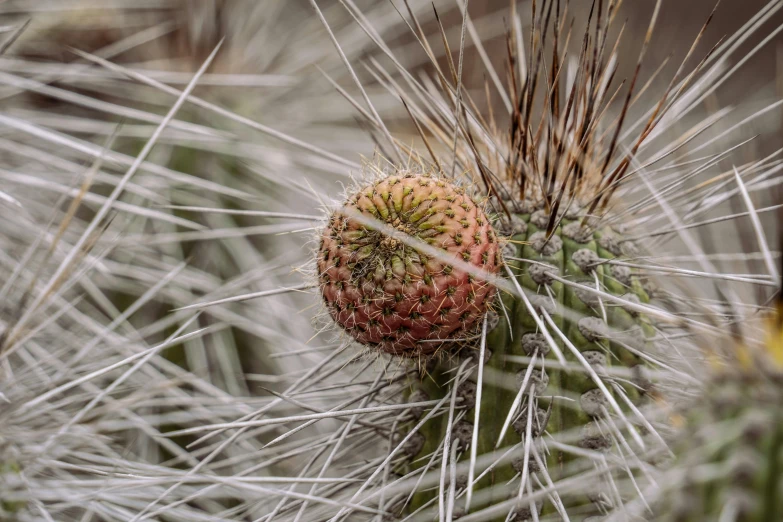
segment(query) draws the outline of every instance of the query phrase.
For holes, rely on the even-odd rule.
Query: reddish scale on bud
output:
[[[495,293],[493,286],[445,262],[422,253],[348,216],[357,211],[442,250],[444,254],[493,274],[497,273],[501,263],[497,237],[482,209],[460,188],[444,180],[415,174],[403,174],[389,177],[365,187],[349,198],[344,207],[333,214],[322,235],[317,265],[322,295],[333,319],[357,340],[387,353],[409,356],[432,354],[443,344],[436,341],[464,337],[485,314]]]

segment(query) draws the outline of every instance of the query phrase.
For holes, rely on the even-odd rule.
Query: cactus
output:
[[[672,442],[676,457],[662,479],[654,520],[662,522],[721,521],[755,522],[783,520],[783,408],[783,292],[778,288],[771,309],[760,321],[752,317],[740,327],[732,327],[732,336],[702,339],[701,346],[705,356],[703,364],[701,389],[696,398],[683,404],[675,414],[677,429]]]
[[[678,489],[668,494],[658,519],[670,522],[717,521],[731,513],[733,520],[748,522],[779,520],[783,517],[783,507],[780,501],[783,489],[783,419],[780,406],[783,395],[783,368],[777,365],[771,373],[763,368],[743,369],[734,368],[716,372],[710,380],[699,405],[686,415],[686,426],[675,449],[679,458],[678,467],[683,473],[677,477]]]
[[[407,236],[438,248],[443,256],[450,256],[493,274],[497,272],[500,262],[497,238],[484,212],[459,188],[437,178],[409,173],[400,173],[364,187],[351,196],[343,207],[330,216],[328,225],[322,235],[318,256],[318,271],[322,294],[332,318],[360,342],[386,353],[416,357],[435,353],[443,344],[464,338],[483,316],[494,295],[494,287],[437,258],[431,258],[382,231],[351,217],[353,213],[378,221]]]
[[[523,36],[514,28],[508,38],[509,130],[500,132],[493,116],[472,113],[473,102],[462,88],[456,62],[437,70],[441,90],[430,84],[422,97],[436,101],[426,106],[394,84],[390,86],[405,102],[429,157],[394,141],[380,144],[386,157],[409,155],[429,169],[448,172],[449,161],[476,201],[487,198],[496,230],[502,235],[505,280],[496,283],[503,291],[495,309],[484,317],[480,338],[457,347],[444,346],[407,378],[409,412],[395,419],[390,455],[397,482],[411,488],[391,501],[393,512],[406,519],[534,520],[540,517],[600,517],[619,510],[649,487],[650,469],[666,448],[654,424],[661,395],[654,382],[668,367],[660,340],[673,345],[666,332],[694,323],[670,301],[668,310],[650,298],[654,287],[639,258],[648,254],[630,238],[641,233],[620,225],[629,218],[622,201],[629,196],[621,187],[634,170],[635,157],[704,65],[685,75],[681,67],[662,96],[621,150],[617,141],[634,95],[639,69],[638,65],[616,118],[606,118],[603,107],[613,100],[609,88],[615,56],[604,56],[614,4],[603,19],[600,9],[593,28],[589,23],[568,84],[562,83],[562,12],[556,2],[543,2],[540,13],[534,9],[532,46],[525,55],[518,54]],[[554,40],[551,61],[544,67],[543,54],[547,37]],[[386,344],[382,350],[394,354],[407,349]],[[642,51],[643,57],[656,20],[654,15]],[[370,326],[359,319],[350,328]],[[538,85],[547,95],[537,98]]]
[[[472,513],[488,514],[509,505],[496,516],[524,520],[540,516],[608,513],[636,494],[633,490],[618,491],[618,482],[643,481],[642,473],[606,468],[577,492],[555,489],[537,499],[535,494],[609,457],[642,468],[641,456],[661,439],[641,413],[654,390],[645,370],[648,360],[656,364],[656,325],[645,312],[650,310],[677,323],[670,314],[650,305],[650,297],[630,258],[642,253],[627,240],[613,213],[607,211],[617,184],[628,170],[632,152],[615,156],[615,138],[606,140],[596,133],[603,119],[593,109],[606,103],[607,91],[592,86],[610,72],[601,68],[607,27],[598,25],[599,37],[583,51],[577,68],[582,71],[571,84],[567,107],[560,107],[560,8],[549,2],[555,51],[547,77],[536,43],[526,57],[515,54],[521,34],[509,34],[510,63],[535,64],[520,87],[512,92],[512,121],[507,135],[483,126],[480,118],[464,117],[468,138],[456,139],[455,159],[466,173],[469,164],[479,165],[467,185],[473,187],[474,198],[489,198],[495,226],[504,236],[504,292],[493,313],[485,317],[480,339],[461,349],[444,347],[410,383],[409,403],[437,402],[437,407],[412,407],[410,416],[401,421],[397,438],[405,443],[395,471],[404,477],[424,477],[429,469],[441,470],[440,487],[421,486],[397,508],[410,515],[422,511],[451,517]],[[534,33],[543,41],[550,30],[550,17],[534,12]],[[533,105],[538,81],[553,95],[539,106]],[[613,129],[618,132],[633,92],[635,78]],[[661,119],[653,116],[636,140],[637,147]],[[448,500],[444,488],[448,466],[466,465],[449,478]],[[425,120],[435,137],[459,132],[454,129],[436,132],[434,120]],[[507,69],[510,86],[520,85],[514,64]],[[398,277],[413,276],[401,262]],[[431,169],[446,162],[433,155]],[[383,350],[394,354],[405,349],[404,345]],[[369,324],[358,319],[353,325],[366,329]],[[476,461],[489,458],[490,462],[478,467]],[[448,93],[439,106],[447,106]],[[659,107],[671,102],[665,96]]]

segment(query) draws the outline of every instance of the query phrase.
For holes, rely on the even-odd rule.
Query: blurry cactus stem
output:
[[[685,522],[731,520],[746,522],[763,522],[783,519],[783,349],[783,293],[779,288],[771,306],[761,319],[751,319],[734,328],[732,335],[716,340],[705,340],[702,345],[705,356],[703,388],[698,398],[683,407],[675,416],[680,429],[674,444],[676,458],[662,489],[657,507],[656,520],[671,522]]]

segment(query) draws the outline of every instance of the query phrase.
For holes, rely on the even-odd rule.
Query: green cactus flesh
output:
[[[607,452],[616,441],[609,423],[618,424],[613,410],[584,366],[589,363],[632,425],[635,420],[621,394],[637,405],[652,394],[651,384],[645,377],[643,360],[638,354],[649,348],[655,330],[645,315],[558,280],[551,276],[599,289],[630,302],[650,302],[639,275],[622,265],[606,263],[624,257],[621,236],[611,228],[587,229],[579,212],[566,214],[546,242],[547,213],[527,202],[528,211],[515,214],[499,226],[510,238],[504,250],[505,262],[536,311],[546,310],[552,321],[581,355],[581,361],[550,327],[551,337],[567,363],[563,366],[539,327],[528,306],[519,296],[501,293],[503,312],[499,306],[487,337],[477,450],[478,456],[515,446],[511,462],[493,467],[472,489],[484,493],[482,501],[469,506],[471,511],[504,501],[519,492],[519,476],[525,466],[523,445],[529,417],[534,421],[529,429],[534,441],[548,433],[553,436],[564,435],[567,444],[598,452]],[[397,471],[408,474],[429,465],[434,452],[441,451],[449,416],[442,412],[426,422],[406,448],[408,457]],[[423,378],[412,383],[410,401],[441,399],[449,394],[458,361],[451,360],[432,362]],[[550,448],[528,456],[527,469],[541,483],[546,483],[537,462],[542,461],[552,482],[565,477],[569,463],[576,459],[571,452]],[[561,497],[562,506],[579,506],[579,512],[589,516],[611,510],[609,486],[598,478],[593,492]],[[460,461],[470,459],[470,438],[463,435],[473,429],[475,409],[470,394],[460,390],[453,438],[460,442]],[[537,357],[512,425],[498,445],[502,427],[514,402],[532,356]],[[406,509],[408,513],[437,502],[437,488],[422,488],[413,497]],[[525,520],[531,516],[530,507],[522,506],[511,520]],[[556,513],[556,507],[550,502],[538,506],[542,514]],[[606,369],[619,366],[627,371],[607,374]],[[475,364],[467,382],[475,382]],[[457,481],[457,491],[464,486],[464,477]],[[404,428],[409,430],[418,421],[413,419]],[[559,313],[556,304],[572,313]],[[413,413],[418,420],[426,411]],[[531,396],[534,410],[528,414]]]

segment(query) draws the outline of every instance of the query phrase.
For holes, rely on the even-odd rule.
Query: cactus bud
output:
[[[460,188],[449,182],[432,177],[408,173],[391,176],[366,186],[347,199],[343,207],[333,213],[321,237],[318,259],[318,273],[321,293],[331,316],[344,330],[363,344],[373,346],[385,353],[414,357],[435,353],[445,342],[464,338],[486,313],[495,293],[494,286],[456,267],[462,261],[490,274],[496,274],[500,267],[497,238],[483,210]],[[439,249],[443,254],[436,257],[419,251],[410,245],[418,241]],[[376,221],[402,234],[403,238],[389,234],[387,228],[375,226]]]

